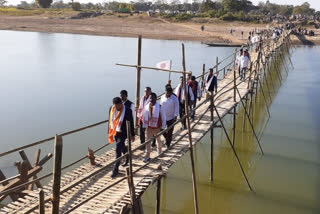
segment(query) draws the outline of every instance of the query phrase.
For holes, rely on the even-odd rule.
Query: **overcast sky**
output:
[[[311,7],[317,10],[318,11],[320,11],[320,0],[270,0],[271,3],[284,4],[296,5],[300,5],[304,2],[306,1],[310,3]],[[74,0],[82,3],[86,3],[90,2],[95,3],[101,2],[99,3],[111,1],[109,0]],[[20,3],[21,0],[6,0],[10,3],[8,4],[16,4]],[[255,5],[259,3],[261,1],[265,2],[267,0],[251,0]],[[124,2],[128,2],[131,0],[119,0],[117,1]],[[71,2],[71,0],[62,0],[65,2]],[[34,0],[25,0],[28,2],[32,2]],[[182,2],[184,2],[184,0],[179,0]],[[169,2],[172,0],[166,0]],[[187,0],[190,2],[191,2],[191,0]]]

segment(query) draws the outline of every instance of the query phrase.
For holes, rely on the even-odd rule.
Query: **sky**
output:
[[[317,10],[318,11],[320,11],[320,0],[270,0],[271,3],[284,4],[288,4],[296,6],[296,5],[300,5],[305,2],[308,2],[311,6],[311,8],[313,8]],[[86,3],[90,2],[95,3],[99,3],[111,1],[113,0],[75,0],[81,3]],[[20,3],[21,0],[7,0],[9,4],[11,4],[15,5],[19,3]],[[260,1],[264,2],[267,0],[250,0],[254,3],[253,4],[257,5]],[[128,2],[131,0],[119,0],[117,1],[124,2]],[[71,2],[71,0],[62,0],[65,2]],[[30,2],[34,1],[32,0],[26,0],[24,1]],[[169,2],[172,0],[166,0]],[[181,0],[181,2],[184,2],[184,0]],[[190,2],[192,1],[190,0],[189,0]]]

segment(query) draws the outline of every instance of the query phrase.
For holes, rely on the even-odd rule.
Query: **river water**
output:
[[[222,129],[214,129],[214,180],[212,184],[209,180],[210,158],[209,153],[210,147],[208,135],[196,146],[195,159],[196,159],[200,213],[320,213],[320,182],[319,101],[319,47],[299,47],[293,49],[291,59],[294,66],[282,65],[282,81],[281,85],[275,71],[272,75],[273,85],[269,84],[271,92],[270,120],[267,115],[264,100],[260,93],[254,106],[254,126],[261,140],[265,155],[261,155],[248,123],[243,131],[243,107],[238,107],[239,113],[237,117],[236,150],[252,185],[256,193],[251,193],[248,189]],[[114,96],[118,96],[120,89],[129,90],[129,98],[134,102],[135,86],[135,69],[116,66],[115,63],[136,64],[137,39],[63,34],[54,34],[26,32],[0,31],[0,59],[1,63],[0,80],[0,139],[0,153],[1,152],[80,127],[106,119],[106,113]],[[191,174],[189,155],[185,155],[170,170],[163,182],[161,203],[162,213],[193,213],[193,204]],[[64,148],[63,161],[65,165],[85,155],[88,147],[97,148],[106,142],[106,124],[79,133],[64,137]],[[181,69],[181,41],[167,41],[143,39],[142,46],[142,65],[153,66],[162,60],[173,59],[173,69]],[[232,54],[233,48],[211,48],[196,42],[184,42],[186,47],[186,56],[187,68],[197,75],[201,73],[203,62],[207,67],[214,65],[217,55],[220,59]],[[155,92],[161,93],[168,78],[168,73],[149,71],[142,71],[142,87],[151,86]],[[14,161],[20,160],[16,153],[0,158],[0,168],[8,177],[17,173],[13,165]],[[153,213],[155,200],[155,189],[152,185],[143,196],[145,213]],[[40,146],[43,157],[47,152],[53,152],[52,141]],[[228,116],[223,120],[231,137],[232,116]],[[32,161],[35,148],[25,150]],[[177,83],[179,75],[172,75],[173,83]],[[50,172],[52,163],[48,162],[45,172]]]

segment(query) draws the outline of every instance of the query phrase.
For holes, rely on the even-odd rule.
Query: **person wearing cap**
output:
[[[196,81],[196,77],[195,76],[191,76],[191,80],[188,81],[188,85],[192,90],[194,96],[194,100],[192,105],[191,108],[192,109],[194,109],[196,107],[197,99],[201,100],[202,92],[201,94],[200,84]],[[194,119],[195,111],[192,111],[191,115],[191,119]]]
[[[112,142],[116,141],[116,150],[115,148],[116,159],[118,159],[123,154],[127,153],[127,149],[125,145],[125,141],[127,138],[127,129],[126,122],[129,121],[130,125],[131,142],[135,140],[134,125],[132,114],[132,110],[124,105],[120,97],[116,97],[114,98],[113,99],[113,106],[110,108],[109,115],[108,137],[109,143],[114,143]],[[118,175],[120,161],[117,161],[114,166],[113,171],[111,177],[114,177]],[[128,158],[127,157],[125,164],[123,165],[128,165]]]
[[[165,93],[161,98],[161,99],[160,103],[162,107],[165,114],[166,120],[166,124],[167,128],[174,124],[179,114],[179,101],[176,96],[177,95],[173,94],[173,90],[171,86],[167,84],[165,88]],[[171,144],[173,131],[174,131],[174,127],[172,127],[172,128],[168,130],[163,134],[165,138],[166,142],[165,145],[166,143],[167,148],[169,148]]]

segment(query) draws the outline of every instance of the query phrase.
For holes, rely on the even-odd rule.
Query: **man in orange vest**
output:
[[[126,122],[129,121],[130,125],[131,141],[135,141],[134,125],[132,113],[132,110],[124,105],[120,97],[117,97],[113,98],[113,105],[110,110],[109,121],[109,126],[108,135],[109,143],[113,143],[115,139],[116,143],[116,159],[122,156],[122,152],[123,154],[127,153],[127,149],[125,145],[125,141],[127,138],[127,131]],[[118,169],[121,161],[117,161],[114,166],[114,168],[111,177],[114,177],[118,175]],[[128,159],[127,157],[125,164],[125,166],[128,162]]]

